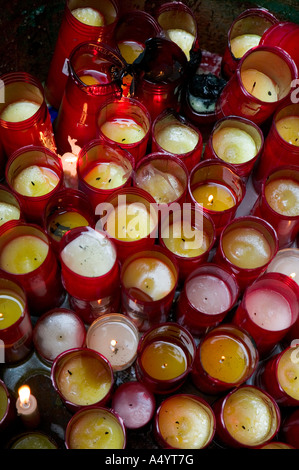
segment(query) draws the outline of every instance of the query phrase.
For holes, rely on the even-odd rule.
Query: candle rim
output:
[[[277,384],[280,391],[283,395],[285,395],[294,402],[295,405],[297,405],[299,401],[299,400],[295,398],[286,391],[282,386],[279,380],[278,373],[279,366],[280,362],[281,361],[283,356],[288,353],[293,349],[294,351],[298,348],[298,344],[294,346],[290,345],[278,353],[275,358],[275,366],[274,371]]]
[[[98,10],[103,16],[105,20],[105,24],[101,26],[96,26],[90,25],[83,23],[76,18],[72,13],[72,9],[70,7],[70,0],[67,0],[65,6],[65,12],[66,20],[77,30],[83,34],[89,34],[93,31],[98,32],[103,30],[103,28],[107,30],[107,26],[111,25],[117,22],[119,18],[119,7],[117,3],[113,0],[109,0],[108,3],[113,7],[115,14],[115,18],[108,23],[106,23],[107,19],[105,14],[102,11]]]
[[[2,417],[1,419],[0,417],[0,426],[4,423],[7,418],[12,402],[12,400],[7,386],[5,382],[0,377],[0,388],[2,388],[3,389],[6,396],[7,402],[5,411]]]
[[[280,219],[287,221],[294,221],[298,220],[299,215],[293,215],[282,214],[277,212],[272,208],[267,199],[265,194],[266,188],[268,184],[274,181],[285,180],[292,181],[299,184],[299,167],[292,165],[287,166],[285,165],[275,169],[268,175],[266,179],[262,181],[261,194],[262,194],[263,202],[266,206],[268,211],[272,213],[272,214]],[[297,180],[294,176],[294,174],[297,175]],[[288,173],[288,174],[284,176],[284,173]]]

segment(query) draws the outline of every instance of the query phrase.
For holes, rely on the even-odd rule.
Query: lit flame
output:
[[[71,151],[59,156],[61,159],[62,167],[63,167],[65,183],[66,187],[70,187],[76,189],[78,188],[77,162],[81,148],[76,144],[77,141],[68,136],[68,141],[71,147]]]
[[[26,407],[27,407],[31,404],[29,402],[30,400],[30,396],[31,392],[29,386],[25,385],[19,388],[18,392],[21,406]]]
[[[117,341],[113,339],[113,341],[112,339],[110,343],[112,351],[114,352],[115,350],[115,346],[117,345]]]
[[[214,198],[213,195],[210,195],[208,198],[208,202],[211,206],[213,203]]]
[[[292,273],[288,276],[291,277],[293,280],[296,276],[296,273],[294,273],[296,272]]]

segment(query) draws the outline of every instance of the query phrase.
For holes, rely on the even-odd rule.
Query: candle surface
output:
[[[290,277],[299,285],[299,249],[294,249],[286,249],[288,251],[280,250],[276,256],[267,268],[267,272],[278,272],[286,275]]]
[[[227,310],[231,304],[231,294],[225,282],[215,276],[203,274],[190,279],[186,285],[186,294],[189,301],[196,309],[208,315],[218,314]]]
[[[35,432],[33,433],[29,433],[21,437],[14,442],[11,448],[12,449],[57,449],[57,446],[45,435]]]
[[[11,220],[19,220],[20,216],[20,209],[13,205],[8,203],[2,202],[0,202],[0,226],[7,222]]]
[[[159,429],[164,440],[172,447],[182,449],[201,449],[207,442],[211,434],[211,417],[204,407],[197,401],[190,397],[174,396],[162,403],[159,414]]]
[[[289,179],[277,179],[269,182],[265,187],[265,196],[268,203],[273,210],[279,214],[286,216],[294,217],[299,216],[299,182]]]
[[[207,251],[210,245],[210,240],[208,235],[204,231],[194,228],[190,226],[186,227],[184,222],[174,222],[169,229],[169,236],[162,237],[166,247],[174,254],[188,258],[189,257],[195,257],[199,256]]]
[[[234,56],[234,57],[238,59],[243,57],[244,54],[252,48],[258,46],[260,42],[261,38],[261,36],[256,34],[245,34],[237,36],[230,41],[231,51]]]
[[[246,298],[246,307],[249,315],[252,321],[263,329],[274,331],[279,331],[290,327],[292,320],[292,311],[289,303],[284,296],[270,289],[259,289],[248,294]]]
[[[186,355],[181,347],[176,344],[163,341],[155,341],[146,346],[141,357],[141,362],[144,369],[152,378],[160,380],[170,380],[180,376],[186,371],[187,365],[187,360]]]
[[[40,167],[36,165],[33,165],[28,167],[23,170],[14,178],[13,183],[13,187],[15,191],[22,195],[32,197],[36,197],[41,196],[47,194],[53,190],[57,185],[59,181],[58,175],[53,171],[51,169],[47,168]]]
[[[184,191],[184,187],[180,180],[173,174],[166,171],[162,171],[157,168],[153,165],[149,163],[141,168],[136,173],[136,182],[137,186],[151,194],[157,203],[170,203],[175,201],[182,195]]]
[[[68,231],[74,228],[84,226],[88,226],[89,224],[86,218],[81,214],[77,212],[73,211],[67,211],[60,214],[55,215],[50,221],[48,225],[48,232],[53,239],[57,241],[60,241],[63,235]]]
[[[142,140],[145,136],[145,132],[143,128],[135,121],[131,118],[117,118],[107,121],[101,126],[101,130],[104,135],[115,142],[122,144],[131,144],[136,143]]]
[[[9,104],[8,106],[4,108],[3,112],[1,114],[1,119],[8,122],[20,122],[30,118],[37,112],[40,107],[40,104],[34,102],[23,100],[21,100],[14,103]]]
[[[263,234],[257,230],[250,227],[245,227],[241,228],[235,228],[223,234],[222,244],[224,253],[231,263],[241,268],[248,269],[252,269],[260,267],[266,264],[269,260],[271,256],[271,250],[269,244]]]
[[[295,349],[291,348],[286,350],[282,355],[279,361],[277,369],[277,378],[282,389],[290,396],[296,400],[299,400],[299,361],[294,361],[292,355]]]
[[[246,131],[232,127],[224,127],[215,132],[212,139],[212,144],[216,154],[220,158],[224,161],[233,164],[239,164],[244,163],[254,158],[257,153],[257,148],[254,140]]]
[[[257,70],[253,69],[248,69],[241,72],[241,79],[244,86],[247,91],[253,96],[264,102],[274,102],[278,101],[279,92],[279,88],[277,84],[269,77],[265,74]]]
[[[140,258],[134,260],[127,266],[123,276],[123,283],[126,289],[134,288],[134,291],[138,290],[146,294],[146,297],[154,301],[159,300],[167,295],[174,288],[176,281],[173,271],[169,268],[167,264],[160,260],[155,258],[140,257]]]
[[[99,11],[94,9],[95,8],[88,7],[84,7],[86,8],[77,8],[71,11],[72,15],[82,23],[86,24],[90,26],[103,26],[105,25],[105,21],[104,17]]]
[[[276,122],[276,128],[281,137],[287,142],[295,146],[299,146],[299,116],[287,116],[283,118],[282,118]]]
[[[144,45],[132,40],[124,40],[126,41],[122,41],[117,44],[122,56],[128,64],[132,64],[139,56],[143,51],[144,49]]]
[[[114,209],[108,216],[105,228],[109,235],[123,241],[131,241],[138,240],[147,236],[152,232],[156,225],[154,218],[150,212],[142,203],[131,203],[129,204],[121,204]]]
[[[174,42],[182,49],[186,56],[189,61],[190,58],[190,52],[192,48],[195,38],[195,36],[185,30],[177,28],[173,29],[168,29],[166,32],[170,40]]]
[[[225,186],[219,184],[213,183],[207,183],[203,184],[192,190],[193,196],[197,202],[201,205],[206,209],[213,211],[222,211],[227,210],[233,207],[236,203],[235,199],[233,195],[229,189]]]
[[[0,383],[0,423],[6,413],[8,404],[8,400],[6,392],[3,386],[2,387]]]
[[[14,324],[21,316],[24,310],[24,303],[16,296],[12,294],[9,290],[5,291],[1,290],[0,293],[0,330],[5,329]]]
[[[96,188],[101,189],[113,189],[123,185],[127,179],[127,175],[128,171],[123,166],[112,163],[101,163],[96,165],[84,176],[84,180],[90,185]]]
[[[16,237],[16,238],[8,242],[4,247],[0,256],[0,268],[12,274],[25,274],[33,271],[39,267],[44,261],[48,255],[49,247],[47,243],[38,237],[29,235]]]
[[[155,136],[157,143],[166,151],[175,154],[183,154],[193,151],[197,144],[198,144],[199,138],[198,134],[191,128],[183,124],[177,123],[173,123],[175,124],[170,124],[159,130]]]

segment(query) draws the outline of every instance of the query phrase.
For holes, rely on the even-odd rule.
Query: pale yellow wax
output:
[[[278,101],[279,97],[279,88],[277,84],[269,77],[265,74],[255,69],[248,69],[241,72],[241,79],[244,86],[248,93],[260,100],[264,102],[274,102]]]
[[[156,140],[160,147],[169,152],[175,154],[184,154],[190,152],[195,148],[198,143],[199,139],[199,135],[192,129],[186,125],[178,123],[174,123],[166,126],[157,132],[156,136]]]
[[[118,47],[120,51],[122,56],[128,64],[132,64],[139,56],[143,51],[145,47],[141,44],[137,42],[127,40],[129,41],[123,41],[118,43]]]
[[[276,122],[276,128],[281,137],[287,142],[295,146],[299,146],[299,116],[288,116],[283,118],[282,118]]]
[[[192,48],[195,38],[195,36],[188,32],[182,29],[168,29],[167,32],[169,39],[176,43],[183,51],[185,54],[188,60],[190,60],[190,52]]]
[[[35,236],[25,235],[16,238],[7,243],[2,250],[0,257],[0,268],[12,274],[24,274],[32,271],[38,268],[45,260],[49,250],[49,246],[46,242]]]
[[[94,9],[90,7],[87,7],[83,8],[77,8],[71,11],[72,15],[82,23],[92,26],[103,26],[105,25],[105,21],[104,17],[99,11]]]
[[[244,35],[237,36],[230,41],[231,49],[231,51],[234,56],[234,57],[238,59],[243,57],[244,54],[252,48],[258,46],[260,42],[261,38],[261,36],[256,34],[242,34]]]
[[[219,158],[228,163],[235,164],[240,164],[251,160],[257,155],[257,147],[253,138],[245,131],[234,127],[224,127],[214,132],[212,139],[212,144],[215,152]]]
[[[175,222],[169,229],[169,233],[168,236],[163,236],[163,240],[167,248],[173,253],[179,256],[187,257],[195,257],[199,256],[207,251],[210,245],[209,237],[204,231],[194,228],[190,226],[186,232],[183,223],[179,222]]]
[[[126,145],[136,143],[142,140],[145,136],[145,132],[143,128],[134,120],[130,118],[116,118],[105,122],[101,127],[102,133],[111,140],[118,143]]]
[[[136,182],[137,186],[151,194],[155,201],[160,204],[165,203],[170,203],[175,201],[183,194],[184,190],[184,186],[177,177],[173,174],[166,172],[160,170],[153,165],[149,164],[144,166],[136,172]]]
[[[33,102],[25,100],[21,100],[16,102],[12,103],[5,107],[1,114],[1,119],[8,122],[20,122],[30,118],[37,112],[40,107],[40,104]]]
[[[108,216],[105,229],[111,237],[124,241],[131,241],[138,240],[147,236],[153,231],[156,225],[156,221],[150,212],[143,204],[135,203],[129,204],[121,204],[114,209]]]
[[[0,202],[0,226],[7,222],[11,220],[19,220],[20,216],[20,209],[13,205],[8,203],[2,202]]]
[[[265,196],[268,203],[273,210],[281,215],[294,217],[299,216],[299,183],[293,180],[287,179],[278,179],[269,182],[265,187]]]
[[[126,174],[129,172],[123,166],[115,164],[116,163],[101,163],[95,166],[84,176],[84,180],[93,187],[100,189],[113,189],[121,186],[125,183],[127,179]]]
[[[36,165],[33,165],[28,167],[23,170],[14,178],[13,183],[13,189],[20,194],[25,196],[34,197],[38,197],[49,193],[58,185],[59,181],[58,175],[48,168],[40,167]]]
[[[299,401],[299,363],[298,359],[294,360],[293,354],[296,349],[292,348],[286,350],[281,357],[278,364],[277,371],[277,375],[278,381],[282,389],[291,397]]]

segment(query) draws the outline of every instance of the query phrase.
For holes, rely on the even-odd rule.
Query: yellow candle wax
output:
[[[72,426],[69,438],[69,447],[72,449],[122,449],[124,444],[124,435],[123,430],[120,424],[114,416],[110,414],[108,410],[96,409],[81,416]]]
[[[188,32],[182,29],[176,28],[178,29],[168,29],[166,32],[170,40],[174,42],[182,49],[186,56],[189,61],[190,59],[190,51],[192,48],[193,44],[195,40],[195,36]]]
[[[2,420],[6,413],[8,404],[8,400],[6,392],[3,387],[3,386],[0,385],[0,421]]]
[[[28,167],[23,170],[14,178],[13,183],[13,189],[20,194],[26,196],[33,197],[37,197],[42,196],[49,193],[56,187],[59,182],[58,176],[55,172],[48,168],[45,168],[34,165]]]
[[[121,186],[125,183],[127,179],[128,171],[123,166],[110,162],[112,163],[101,163],[96,165],[84,176],[84,180],[93,187],[100,189],[114,189]]]
[[[210,245],[210,240],[208,235],[203,231],[190,226],[186,231],[185,223],[177,222],[172,224],[169,230],[169,235],[162,238],[167,248],[174,254],[188,258],[189,257],[196,257],[201,255],[207,251]]]
[[[261,36],[256,34],[245,34],[237,36],[230,41],[231,51],[234,57],[238,59],[243,57],[244,54],[252,48],[258,46],[260,42],[261,38]]]
[[[200,449],[204,447],[210,438],[213,427],[211,416],[203,405],[199,402],[191,397],[177,395],[165,400],[162,404],[160,410],[158,423],[160,432],[164,440],[172,447],[178,449]]]
[[[94,76],[86,74],[87,75],[80,75],[79,77],[82,82],[87,85],[98,85],[100,82]]]
[[[60,391],[65,399],[75,404],[85,406],[95,404],[104,398],[107,394],[111,386],[111,377],[106,367],[96,358],[85,355],[85,356],[74,355],[74,356],[65,361],[56,379]]]
[[[25,274],[33,271],[39,267],[43,263],[47,256],[49,250],[49,246],[46,242],[35,236],[27,235],[17,237],[6,244],[3,249],[0,256],[0,268],[12,274]]]
[[[0,330],[5,329],[11,326],[18,321],[22,314],[24,310],[24,305],[23,301],[10,291],[0,291]]]
[[[244,346],[237,340],[224,335],[221,335],[208,338],[201,343],[200,356],[204,370],[212,377],[223,382],[233,384],[239,382],[246,373],[248,365],[248,355]]]
[[[233,195],[229,189],[225,186],[219,184],[213,183],[206,183],[199,186],[192,191],[194,197],[196,201],[206,209],[213,211],[222,211],[227,210],[233,207],[236,203],[235,199]]]
[[[240,164],[251,160],[257,155],[257,147],[253,138],[245,131],[234,127],[223,127],[214,133],[212,139],[212,144],[215,152],[219,158],[226,162],[233,164]]]
[[[279,449],[292,449],[294,448],[289,445],[281,442],[276,442],[274,441],[261,447],[261,449],[272,449],[270,450]]]
[[[108,215],[107,222],[104,229],[109,233],[110,236],[123,241],[132,241],[147,237],[154,229],[156,224],[154,218],[150,212],[143,204],[135,203],[129,204],[121,204],[113,211]]]
[[[299,362],[296,357],[294,361],[293,354],[295,349],[291,348],[286,350],[282,355],[279,361],[277,369],[277,378],[279,383],[281,387],[288,395],[296,400],[299,400]]]
[[[160,146],[162,148],[168,152],[175,154],[184,154],[190,152],[195,148],[198,143],[199,139],[199,135],[192,129],[186,125],[178,123],[174,123],[167,126],[158,131],[155,137],[157,142]]]
[[[48,225],[48,232],[53,239],[57,241],[60,241],[63,235],[68,231],[74,228],[79,227],[88,226],[89,224],[86,218],[81,214],[77,212],[73,211],[68,211],[63,213],[55,215],[51,220]]]
[[[287,142],[295,146],[299,146],[299,116],[288,116],[283,118],[282,118],[276,122],[276,128],[281,137]]]
[[[148,375],[153,378],[159,380],[170,380],[180,376],[186,371],[187,365],[187,360],[186,355],[181,347],[177,344],[169,343],[166,341],[154,341],[147,346],[143,352],[141,358],[141,364]]]
[[[268,203],[273,210],[279,214],[286,216],[294,217],[299,216],[299,182],[289,179],[278,179],[269,182],[265,187],[265,196]]]
[[[101,126],[101,130],[104,135],[111,140],[118,143],[123,144],[133,144],[138,142],[142,140],[145,136],[145,132],[143,128],[133,119],[129,118],[116,118],[107,121]]]
[[[30,118],[37,112],[40,107],[40,104],[34,102],[23,100],[21,100],[14,103],[12,103],[5,107],[1,114],[1,119],[8,122],[20,122]]]
[[[223,234],[222,245],[224,253],[231,263],[241,268],[248,269],[254,269],[265,265],[270,260],[271,254],[271,249],[269,244],[263,234],[259,231],[250,227],[244,227],[240,228],[235,228]]]
[[[156,258],[151,258],[141,257],[134,260],[129,264],[124,272],[123,281],[124,286],[128,289],[133,288],[138,289],[154,301],[159,300],[167,295],[174,288],[176,281],[173,271],[163,261]]]
[[[36,432],[32,432],[22,436],[13,443],[10,449],[30,449],[28,450],[35,449],[57,449],[57,445],[55,445],[53,441],[45,435],[41,433]]]
[[[274,102],[278,101],[279,97],[279,88],[277,84],[269,77],[265,74],[257,70],[253,69],[248,69],[241,72],[241,80],[245,88],[251,95],[264,102]]]
[[[122,56],[128,64],[132,64],[139,56],[143,51],[144,50],[144,46],[143,45],[139,43],[134,41],[127,40],[118,43],[118,47],[120,51]]]
[[[7,222],[11,220],[19,220],[20,216],[20,209],[17,207],[11,204],[3,202],[0,202],[0,226]]]
[[[87,7],[83,8],[77,8],[71,11],[72,15],[82,23],[86,24],[90,26],[103,26],[105,25],[105,21],[104,17],[99,11],[94,9],[90,7]]]
[[[260,444],[268,437],[273,425],[272,418],[272,410],[262,394],[256,394],[247,388],[242,388],[236,390],[228,399],[225,404],[223,411],[223,418],[227,429],[231,436],[240,443],[246,446],[254,446]]]
[[[136,171],[136,182],[137,186],[151,194],[152,196],[158,204],[169,203],[176,201],[184,192],[184,187],[180,180],[173,174],[166,172],[160,170],[154,166],[149,164]]]

